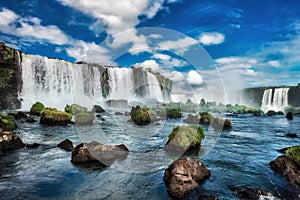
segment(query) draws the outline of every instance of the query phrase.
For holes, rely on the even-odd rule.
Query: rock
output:
[[[37,103],[33,104],[30,110],[30,114],[32,115],[36,115],[40,116],[41,112],[44,110],[45,106],[40,102],[35,102]]]
[[[24,119],[25,119],[29,118],[28,117],[26,113],[20,111],[15,114],[8,114],[12,116],[17,120]]]
[[[287,180],[290,184],[299,189],[300,189],[300,169],[296,162],[295,162],[287,157],[286,155],[282,155],[284,156],[280,156],[273,161],[272,160],[269,164],[274,171],[279,174]]]
[[[115,161],[117,160],[121,160],[126,158],[128,154],[128,148],[124,145],[123,144],[114,146],[105,145],[95,141],[88,143],[82,143],[78,145],[73,149],[71,162],[76,163],[81,163],[98,162],[104,165],[109,166]]]
[[[232,124],[230,120],[219,117],[215,117],[212,122],[212,127],[216,130],[230,129],[232,126]]]
[[[102,107],[98,105],[94,105],[92,109],[92,112],[98,113],[102,113],[106,111],[102,108]]]
[[[212,195],[200,195],[199,198],[199,200],[218,200],[218,197],[216,197]]]
[[[114,115],[120,115],[120,116],[124,114],[121,112],[115,112]]]
[[[199,113],[200,117],[199,123],[202,124],[207,125],[211,124],[210,123],[214,118],[214,117],[211,113],[207,112],[201,112],[203,113]]]
[[[295,115],[291,112],[289,112],[286,114],[286,118],[289,120],[293,120],[294,116]]]
[[[139,126],[144,126],[149,124],[154,121],[157,121],[157,117],[156,112],[148,108],[142,108],[139,106],[135,106],[137,107],[133,107],[131,111],[131,118],[134,123]]]
[[[9,131],[1,131],[0,134],[0,150],[4,151],[13,150],[21,148],[25,146],[21,139],[13,133]]]
[[[77,104],[73,104],[71,105],[66,105],[65,110],[64,108],[65,112],[72,114],[73,115],[79,114],[77,113],[87,112],[88,109],[85,107],[81,106]]]
[[[277,112],[273,110],[269,110],[266,114],[268,116],[273,116],[277,114]]]
[[[155,125],[162,125],[158,122],[156,122]]]
[[[63,141],[58,144],[57,146],[67,151],[72,151],[73,149],[73,144],[71,140],[67,139]]]
[[[16,121],[15,120],[13,116],[2,113],[0,113],[0,129],[2,129],[4,131],[11,131],[16,129],[17,127]]]
[[[28,148],[36,148],[40,146],[40,144],[36,143],[32,143],[34,144],[26,144],[25,147]]]
[[[285,112],[279,111],[275,114],[280,115],[284,115],[284,113]]]
[[[65,125],[71,123],[72,116],[71,114],[66,112],[60,111],[54,108],[45,108],[41,113],[40,124],[55,125]]]
[[[33,118],[33,117],[29,117],[25,119],[25,122],[30,123],[34,123],[38,121]]]
[[[297,134],[295,133],[287,133],[286,136],[292,138],[297,138]]]
[[[277,151],[285,154],[288,149],[293,148],[298,146],[293,146],[291,147],[287,147],[277,150]]]
[[[123,114],[125,114],[125,116],[130,116],[130,112],[127,111]]]
[[[246,187],[247,188],[237,188],[233,189],[233,190],[240,199],[249,200],[253,200],[268,199],[274,196],[270,193],[260,189],[258,189]],[[263,198],[264,197],[266,198]]]
[[[195,158],[182,158],[175,161],[165,170],[164,177],[164,181],[167,187],[167,190],[171,197],[178,199],[183,199],[186,194],[187,194],[198,187],[200,183],[201,183],[208,178],[211,174],[209,170],[199,161]]]
[[[178,109],[174,108],[168,108],[170,109],[166,109],[166,115],[167,119],[172,119],[181,118],[183,115]]]
[[[93,113],[89,112],[81,112],[83,113],[79,113],[75,115],[75,124],[78,125],[93,125],[93,122],[94,118],[95,118]]]
[[[182,121],[188,124],[199,124],[200,120],[200,115],[193,116],[192,114],[188,114],[188,117]]]
[[[168,140],[164,148],[167,151],[171,153],[173,152],[176,153],[184,153],[187,151],[191,151],[195,149],[199,149],[201,142],[201,141],[205,136],[204,132],[201,126],[197,125],[190,125],[188,126],[179,126],[175,127],[169,135]]]

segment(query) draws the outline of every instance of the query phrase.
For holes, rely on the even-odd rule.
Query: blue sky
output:
[[[199,66],[192,65],[186,54],[196,45],[201,45],[210,56],[214,64],[219,70],[225,86],[236,88],[275,85],[294,85],[300,82],[300,0],[204,0],[198,1],[190,0],[49,0],[25,0],[21,1],[0,1],[0,40],[13,47],[27,53],[63,59],[73,62],[78,61],[85,61],[108,65],[132,66],[150,68],[172,79],[180,85],[183,81],[195,87],[203,85],[203,78],[206,82],[211,69],[210,62],[199,61]],[[160,27],[159,34],[150,27]],[[203,54],[199,59],[211,61]],[[200,55],[202,50],[198,48]],[[145,31],[144,27],[148,27]]]

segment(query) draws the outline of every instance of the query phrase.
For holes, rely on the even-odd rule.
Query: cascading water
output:
[[[277,112],[280,111],[284,111],[284,109],[287,105],[288,107],[288,94],[289,88],[276,88],[274,89],[269,89],[265,90],[263,96],[262,100],[262,104],[261,109],[265,112],[270,111],[268,110],[273,110]]]
[[[74,64],[66,61],[55,59],[50,59],[46,57],[36,56],[26,54],[22,54],[22,88],[19,96],[22,100],[22,109],[27,111],[36,100],[41,102],[48,106],[55,107],[59,109],[64,109],[65,105],[75,103],[91,108],[93,104],[98,104],[104,106],[107,100],[119,100],[136,101],[136,96],[141,101],[148,99],[155,99],[158,101],[164,101],[159,82],[153,74],[139,69],[112,67],[104,67],[96,65],[82,64]],[[108,95],[106,95],[106,89],[102,88],[105,81],[103,77],[107,71],[108,81]]]

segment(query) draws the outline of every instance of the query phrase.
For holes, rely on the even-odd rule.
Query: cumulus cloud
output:
[[[272,61],[268,61],[268,64],[274,67],[279,67],[280,66],[280,62],[277,60],[270,60]]]
[[[189,65],[185,60],[174,58],[166,54],[155,53],[155,54],[151,57],[158,60],[161,65],[167,68],[178,67],[184,67]]]
[[[205,32],[201,34],[200,34],[199,38],[199,42],[204,45],[208,46],[211,45],[215,45],[223,43],[225,40],[225,36],[222,34],[218,32]]]
[[[0,13],[0,26],[7,26],[11,23],[15,21],[19,16],[15,13],[12,11],[5,8],[4,7]]]
[[[193,39],[189,37],[185,37],[177,40],[173,40],[165,41],[158,43],[159,48],[162,50],[170,51],[174,51],[176,53],[180,55],[183,55],[189,48],[190,47],[197,44],[197,40]]]
[[[187,77],[187,82],[192,85],[199,85],[203,84],[203,80],[200,74],[195,70],[192,70],[188,72]]]

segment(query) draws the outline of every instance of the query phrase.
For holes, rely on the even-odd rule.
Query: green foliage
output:
[[[3,114],[5,113],[0,113],[0,128],[1,128],[6,131],[11,131],[17,128],[16,122],[14,118],[15,117],[10,116],[12,115]]]
[[[69,114],[76,115],[77,113],[86,112],[87,112],[88,109],[85,107],[81,106],[77,104],[74,104],[70,105],[66,105],[65,110],[64,108],[65,112],[71,113]]]
[[[214,117],[211,113],[207,112],[199,112],[199,114],[201,118],[205,118],[209,120],[210,121],[211,121],[215,118]]]
[[[141,126],[147,125],[151,123],[151,121],[152,121],[156,120],[157,116],[156,112],[151,109],[147,108],[142,108],[139,106],[135,106],[137,107],[133,107],[131,111],[131,118],[134,123]]]
[[[66,112],[60,111],[54,108],[46,108],[41,112],[41,116],[40,123],[43,124],[54,124],[58,123],[58,124],[62,123],[66,123],[71,121],[72,117],[72,115],[71,114]]]
[[[296,146],[289,148],[286,152],[287,157],[292,160],[295,161],[300,167],[300,146]]]
[[[11,69],[0,69],[0,89],[4,89],[8,87],[10,84],[11,79],[12,79],[15,74],[15,70]]]
[[[30,110],[30,112],[31,114],[40,115],[40,113],[44,110],[45,106],[40,102],[35,102],[37,103],[33,104]]]
[[[169,141],[170,144],[170,142],[174,145],[181,148],[186,149],[190,148],[194,148],[200,145],[201,144],[201,140],[204,139],[205,135],[204,131],[201,126],[197,125],[190,125],[188,126],[179,126],[175,127],[169,135],[168,137]]]
[[[83,113],[79,113],[75,115],[75,124],[78,125],[92,125],[93,123],[94,118],[94,114],[90,112],[81,112]]]
[[[92,111],[96,113],[101,113],[106,111],[102,108],[102,107],[98,105],[94,105],[92,109]]]

